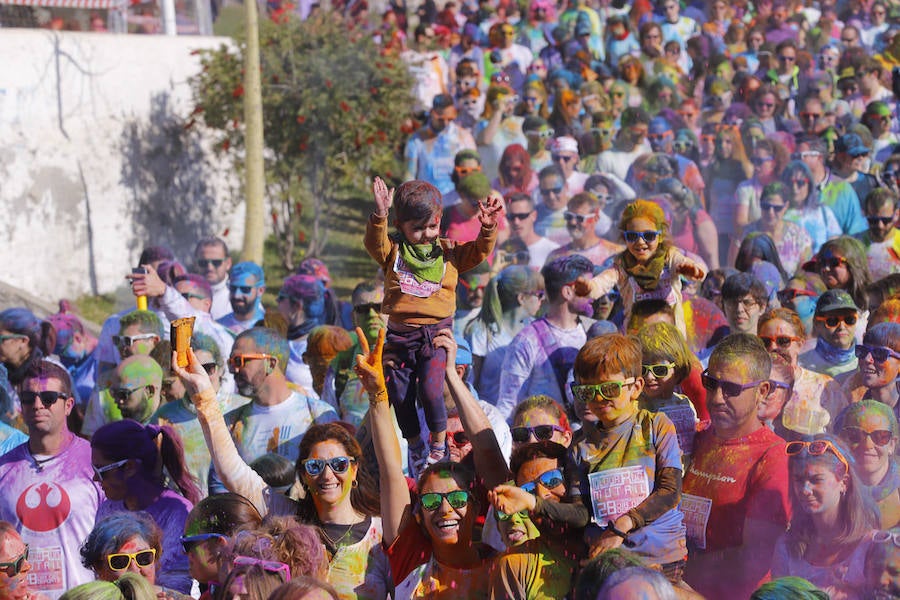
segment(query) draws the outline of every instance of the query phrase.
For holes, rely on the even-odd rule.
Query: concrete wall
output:
[[[0,257],[0,279],[50,301],[89,293],[108,292],[120,286],[145,244],[168,244],[186,261],[198,236],[228,232],[226,239],[233,248],[241,243],[243,214],[239,181],[201,133],[184,130],[185,117],[192,111],[188,78],[199,70],[199,58],[190,54],[193,49],[219,47],[226,39],[205,37],[134,36],[4,29],[0,35]]]

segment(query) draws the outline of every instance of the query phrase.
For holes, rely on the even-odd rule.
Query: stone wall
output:
[[[181,259],[187,260],[197,237],[210,234],[223,235],[233,249],[242,242],[243,209],[239,181],[201,132],[183,129],[191,108],[188,78],[199,70],[199,60],[191,50],[229,43],[225,38],[120,35],[4,29],[0,37],[0,56],[4,57],[0,81],[0,280],[28,291],[53,304],[59,298],[109,292],[119,288],[144,245],[169,244]]]

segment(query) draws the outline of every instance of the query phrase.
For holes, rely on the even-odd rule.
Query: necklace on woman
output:
[[[327,525],[323,523],[320,530],[328,543],[335,551],[339,548],[339,544],[345,540],[350,534],[353,528],[357,524],[353,523],[348,525],[346,531],[336,540],[332,539],[330,535],[327,532],[325,528]]]

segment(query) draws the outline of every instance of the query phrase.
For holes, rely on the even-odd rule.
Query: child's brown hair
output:
[[[619,334],[605,334],[587,341],[578,354],[575,361],[573,370],[577,380],[597,379],[621,372],[626,378],[635,377],[640,377],[642,372],[642,354],[640,342],[636,338]]]
[[[396,223],[415,222],[426,220],[442,212],[442,196],[439,190],[430,183],[419,180],[412,180],[402,184],[397,188],[394,201],[395,219]]]

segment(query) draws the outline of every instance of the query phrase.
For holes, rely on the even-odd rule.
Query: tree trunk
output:
[[[246,172],[245,186],[246,210],[242,260],[249,261],[262,265],[263,259],[265,232],[265,174],[263,156],[263,125],[257,3],[252,0],[244,1],[247,33],[246,52],[244,58],[244,117],[246,125]]]

